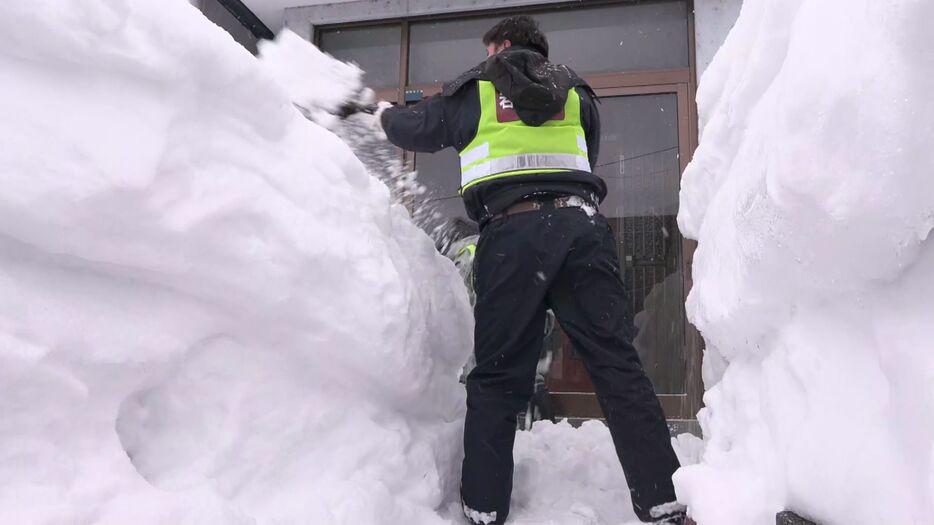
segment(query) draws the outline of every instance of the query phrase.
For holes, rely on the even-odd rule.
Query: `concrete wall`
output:
[[[567,0],[383,0],[379,1],[367,0],[352,0],[336,3],[310,0],[307,6],[288,8],[285,14],[285,26],[305,38],[310,39],[315,25],[351,22],[460,12],[467,13],[472,11],[510,7],[520,7],[562,2]]]
[[[239,43],[249,50],[251,53],[256,54],[257,50],[257,40],[250,30],[244,26],[225,8],[215,0],[200,0],[193,3],[204,13],[207,18],[224,29]]]
[[[697,70],[699,80],[736,21],[742,5],[742,0],[695,0],[695,27]]]

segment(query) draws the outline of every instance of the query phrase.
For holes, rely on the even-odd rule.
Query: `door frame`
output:
[[[680,173],[682,177],[696,147],[696,126],[692,125],[692,115],[695,111],[693,77],[691,69],[636,72],[587,76],[585,78],[600,98],[641,95],[664,94],[673,94],[677,96],[678,118],[678,136]],[[703,350],[703,340],[685,316],[684,336],[682,346],[686,369],[685,390],[683,394],[658,394],[659,400],[668,419],[693,419],[702,405],[703,391],[700,368]],[[550,396],[557,414],[571,417],[602,418],[602,412],[594,392],[552,392]],[[682,280],[683,299],[685,301],[693,283],[690,272],[691,264],[696,246],[695,242],[682,238]]]

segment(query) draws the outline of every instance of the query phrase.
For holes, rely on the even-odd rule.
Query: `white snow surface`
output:
[[[699,241],[687,311],[707,342],[704,370],[706,408],[699,415],[707,443],[702,462],[676,474],[677,493],[700,525],[766,525],[785,507],[827,525],[934,524],[934,242],[929,237],[934,221],[934,62],[933,3],[928,0],[745,0],[737,23],[704,76],[697,95],[703,127],[700,146],[682,181],[680,225],[685,234]]]
[[[405,209],[391,203],[389,193],[334,134],[305,120],[256,60],[185,1],[117,0],[73,2],[18,0],[0,4],[0,201],[0,523],[219,523],[446,523],[437,511],[456,490],[464,394],[456,376],[470,349],[472,323],[466,294],[455,268],[411,222]]]
[[[111,0],[77,2],[10,0],[0,5],[0,200],[0,524],[464,524],[457,497],[464,399],[457,375],[470,350],[472,323],[465,289],[453,266],[339,138],[301,116],[271,72],[185,1]],[[633,520],[628,491],[606,426],[539,423],[517,436],[513,524],[619,524]]]

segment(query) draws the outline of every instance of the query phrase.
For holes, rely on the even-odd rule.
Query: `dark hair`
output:
[[[531,48],[548,58],[549,48],[547,39],[540,29],[537,22],[532,17],[525,15],[518,15],[505,18],[490,29],[483,37],[484,46],[493,43],[499,45],[508,40],[513,44]]]

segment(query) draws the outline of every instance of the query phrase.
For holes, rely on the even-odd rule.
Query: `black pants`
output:
[[[467,411],[464,441],[465,453],[462,478],[462,498],[467,508],[486,513],[496,512],[495,524],[504,522],[510,508],[516,416],[532,394],[536,365],[541,351],[546,308],[551,307],[583,360],[605,416],[632,495],[633,506],[640,519],[648,522],[651,507],[676,500],[671,478],[679,464],[671,446],[668,428],[657,397],[632,344],[632,312],[621,277],[615,238],[602,215],[590,217],[578,208],[522,213],[494,220],[482,230],[475,258],[476,321],[475,342],[476,366],[467,378]]]

